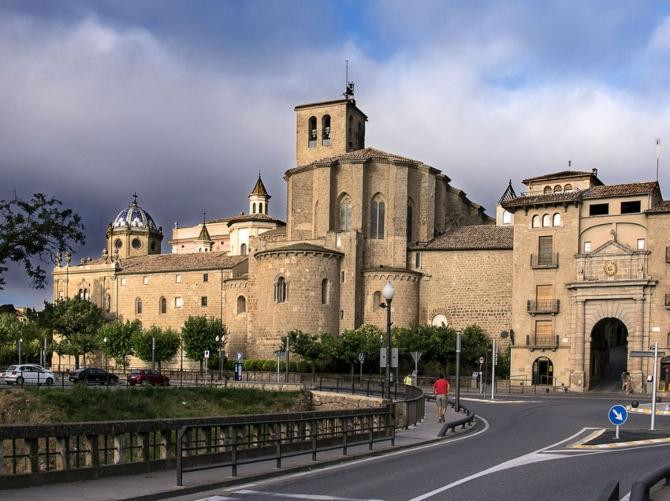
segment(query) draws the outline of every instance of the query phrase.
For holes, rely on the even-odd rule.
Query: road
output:
[[[463,402],[483,418],[480,430],[462,438],[366,460],[355,461],[316,471],[184,497],[177,499],[234,499],[247,500],[308,499],[346,501],[355,499],[412,500],[432,499],[477,500],[508,500],[596,499],[611,480],[620,480],[622,495],[628,492],[633,481],[651,469],[670,461],[670,444],[635,448],[598,451],[574,449],[564,453],[575,436],[588,427],[611,427],[607,419],[607,411],[612,404],[620,401],[609,397],[559,396],[527,398],[518,403],[487,403],[468,401]],[[645,430],[649,428],[649,416],[631,415],[624,428]],[[656,427],[670,431],[670,418],[658,417]]]

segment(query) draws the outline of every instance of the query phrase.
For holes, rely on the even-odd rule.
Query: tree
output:
[[[461,364],[465,367],[471,369],[478,367],[480,357],[485,355],[487,351],[491,349],[491,341],[485,333],[482,328],[475,324],[472,324],[464,329],[462,334],[461,353]]]
[[[43,288],[46,281],[46,272],[40,264],[35,265],[34,261],[37,260],[43,263],[56,261],[56,256],[65,253],[73,253],[73,244],[84,244],[85,240],[84,229],[81,218],[70,209],[61,209],[62,203],[41,193],[36,193],[27,201],[20,199],[15,196],[13,200],[0,200],[0,290],[4,288],[5,281],[3,275],[8,269],[7,262],[14,262],[23,265],[33,287]]]
[[[351,371],[352,385],[354,380],[355,366],[358,361],[358,353],[364,353],[367,355],[372,355],[378,353],[382,344],[381,339],[383,332],[375,326],[369,325],[362,325],[358,329],[352,330],[346,330],[339,336],[330,338],[327,343],[329,355],[335,359],[350,365]]]
[[[92,352],[98,347],[97,336],[98,331],[105,321],[103,311],[93,303],[76,296],[56,302],[53,309],[51,322],[54,330],[61,334],[65,340],[69,342],[69,351],[75,355],[75,368],[79,368],[79,356],[83,354],[85,359],[85,355]]]
[[[455,347],[456,339],[455,330],[450,327],[440,326],[442,327],[432,327],[430,328],[432,332],[430,340],[430,356],[444,367],[446,375],[448,366],[448,361],[455,361]]]
[[[185,322],[181,330],[182,343],[187,357],[200,363],[200,372],[203,368],[204,353],[207,349],[212,353],[218,349],[217,336],[220,338],[226,336],[227,331],[225,326],[220,319],[210,318],[203,316],[190,316]]]
[[[326,349],[326,345],[321,342],[324,336],[329,336],[323,333],[321,336],[305,333],[299,330],[295,330],[288,333],[288,335],[282,338],[281,350],[285,350],[287,337],[289,340],[289,348],[291,352],[299,356],[304,360],[309,363],[312,369],[313,379],[315,376],[317,362],[325,355]]]
[[[152,362],[152,355],[158,364],[159,372],[161,371],[162,362],[171,360],[176,354],[181,344],[179,334],[171,328],[162,329],[156,326],[153,326],[148,329],[135,332],[133,339],[133,344],[135,353],[139,358],[145,362]],[[155,349],[153,354],[152,352],[152,343],[155,338]]]
[[[411,358],[411,353],[416,352],[423,354],[429,353],[432,347],[431,343],[433,332],[433,327],[421,325],[405,328],[397,328],[393,330],[394,343],[398,348],[401,353],[408,354]]]
[[[97,333],[98,343],[102,350],[108,358],[112,358],[123,366],[125,372],[129,362],[129,356],[133,354],[133,336],[142,331],[141,322],[138,320],[122,322],[117,320],[113,322],[102,325]]]

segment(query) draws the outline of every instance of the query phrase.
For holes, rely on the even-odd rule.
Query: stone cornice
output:
[[[592,288],[601,288],[599,289],[618,287],[642,287],[655,286],[658,282],[657,280],[649,279],[644,279],[638,280],[635,279],[631,280],[618,280],[596,281],[573,282],[566,284],[566,288],[569,290]]]

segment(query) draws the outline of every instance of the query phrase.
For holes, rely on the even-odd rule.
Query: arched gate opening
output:
[[[598,391],[617,391],[622,389],[622,373],[627,372],[627,361],[628,351],[627,340],[628,332],[624,323],[616,318],[603,318],[594,325],[591,334],[590,365],[590,389]]]

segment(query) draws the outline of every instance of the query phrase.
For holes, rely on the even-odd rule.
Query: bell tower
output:
[[[356,105],[353,82],[348,82],[343,99],[299,105],[295,107],[296,115],[296,160],[297,166],[306,165],[319,159],[341,155],[345,153],[365,148],[365,124],[367,117]]]

